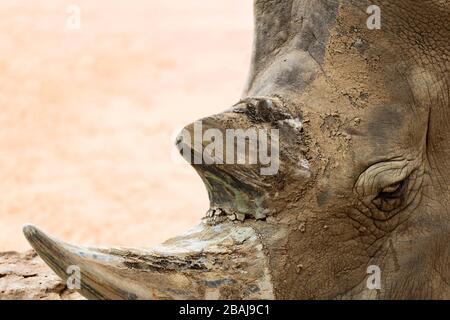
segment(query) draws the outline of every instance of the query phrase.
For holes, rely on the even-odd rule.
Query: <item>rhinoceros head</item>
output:
[[[222,113],[204,118],[186,127],[177,138],[177,146],[201,177],[208,191],[211,207],[202,222],[184,235],[150,249],[74,247],[49,237],[33,226],[23,228],[29,241],[46,262],[63,278],[67,278],[66,268],[75,264],[81,271],[81,293],[90,298],[188,299],[397,298],[450,298],[450,194],[448,178],[450,174],[449,31],[450,6],[447,1],[381,0],[373,7],[368,1],[320,0],[256,0],[254,50],[248,83],[241,98]]]

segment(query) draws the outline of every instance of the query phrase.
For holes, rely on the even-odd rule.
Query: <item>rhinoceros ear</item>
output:
[[[255,5],[254,9],[255,21],[254,47],[251,68],[248,80],[248,88],[258,73],[273,60],[273,57],[278,54],[284,49],[296,49],[309,52],[316,61],[320,63],[323,59],[330,28],[335,24],[337,15],[339,8],[339,0],[281,0],[277,1],[259,0],[255,0]]]

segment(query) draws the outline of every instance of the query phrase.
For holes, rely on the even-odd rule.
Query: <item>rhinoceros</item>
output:
[[[249,129],[269,133],[267,154],[277,155],[272,164],[220,161],[190,161],[207,188],[211,206],[205,218],[185,234],[152,248],[108,248],[73,246],[48,236],[33,225],[24,226],[24,235],[46,263],[63,279],[69,278],[67,271],[72,265],[80,269],[80,293],[90,299],[442,299],[450,299],[450,75],[450,4],[448,0],[378,0],[375,5],[365,0],[254,0],[255,30],[252,62],[246,86],[238,102],[221,113],[201,119],[200,135],[211,129],[225,136],[229,130],[241,130],[236,136],[263,146],[263,135],[245,136]],[[185,136],[195,137],[196,122],[186,127],[175,142],[186,158],[203,158],[202,150],[208,146],[208,139],[191,144]],[[251,147],[238,149],[237,156],[246,158]],[[274,168],[269,174],[261,169]]]

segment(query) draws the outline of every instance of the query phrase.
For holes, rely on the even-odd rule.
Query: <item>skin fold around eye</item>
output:
[[[374,164],[364,171],[359,177],[355,185],[355,192],[366,202],[370,202],[383,192],[387,194],[396,192],[401,184],[411,173],[416,167],[417,162],[413,160],[392,160]]]

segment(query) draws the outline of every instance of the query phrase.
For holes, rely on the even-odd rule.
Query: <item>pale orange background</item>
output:
[[[251,53],[252,31],[252,0],[15,0],[0,2],[0,250],[24,250],[29,248],[21,232],[21,225],[30,221],[56,237],[73,243],[134,246],[147,246],[156,244],[189,228],[203,216],[208,207],[207,195],[200,179],[189,165],[174,162],[171,153],[175,131],[194,120],[227,108],[238,100],[245,82]],[[67,8],[71,3],[81,7],[81,29],[76,32],[66,29]]]

